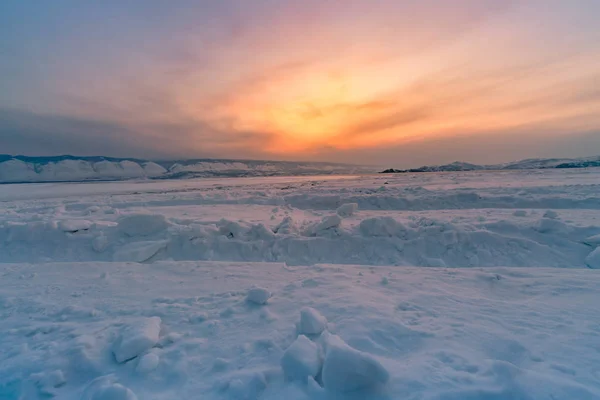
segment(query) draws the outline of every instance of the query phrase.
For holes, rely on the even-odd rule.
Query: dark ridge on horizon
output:
[[[431,172],[453,172],[470,171],[493,170],[508,170],[531,169],[542,169],[557,168],[561,169],[570,168],[577,168],[600,167],[600,156],[591,156],[593,157],[571,158],[531,158],[507,163],[486,165],[480,165],[458,161],[448,164],[432,166],[423,166],[418,168],[406,169],[399,169],[389,168],[379,172],[381,173],[408,173]]]

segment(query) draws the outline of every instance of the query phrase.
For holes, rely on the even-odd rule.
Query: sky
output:
[[[210,157],[221,158],[331,161],[403,167],[459,161],[494,163],[534,157],[572,157],[600,155],[600,0],[330,0],[183,0],[172,2],[162,0],[44,1],[0,1],[0,153],[34,155],[74,154],[165,159]]]

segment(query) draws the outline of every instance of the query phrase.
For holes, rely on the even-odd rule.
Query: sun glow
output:
[[[398,105],[393,102],[383,99],[393,95],[391,89],[408,83],[410,79],[416,79],[416,73],[405,66],[389,62],[372,65],[356,60],[345,60],[344,62],[331,65],[313,65],[309,67],[278,71],[267,77],[256,81],[235,91],[222,102],[216,113],[223,118],[234,116],[236,129],[244,131],[263,131],[273,133],[273,137],[267,146],[267,151],[274,153],[290,153],[307,151],[314,148],[325,147],[347,148],[366,143],[373,146],[383,139],[375,132],[367,138],[357,135],[347,134],[360,129],[363,122],[383,116]],[[380,131],[387,130],[383,126]]]
[[[505,152],[521,151],[520,133],[537,138],[552,130],[560,133],[567,144],[576,133],[585,141],[597,134],[600,123],[598,83],[600,67],[600,38],[596,23],[600,7],[595,2],[460,0],[450,2],[377,0],[372,2],[262,1],[193,2],[175,10],[160,2],[152,2],[143,11],[161,17],[161,29],[156,29],[150,17],[135,22],[136,6],[116,13],[113,5],[93,5],[109,13],[95,19],[96,12],[83,6],[61,13],[53,7],[47,27],[12,22],[34,16],[23,2],[12,2],[0,15],[11,35],[4,35],[11,55],[5,64],[3,92],[10,94],[0,100],[0,110],[34,128],[18,129],[3,120],[6,132],[20,132],[13,151],[39,140],[24,139],[26,134],[50,137],[44,132],[78,132],[63,136],[79,152],[79,143],[94,143],[93,148],[146,155],[230,158],[340,160],[386,163],[404,151],[410,157],[432,157],[430,149],[461,135],[472,143],[501,143],[505,136],[513,141]],[[32,26],[54,34],[39,36],[39,43],[31,39],[39,33]],[[542,154],[537,142],[526,153]],[[30,60],[42,60],[46,67],[41,70]],[[23,37],[31,46],[13,46]],[[574,151],[588,151],[589,145],[581,143]],[[548,154],[558,148],[546,143]],[[102,21],[112,21],[108,31]],[[27,115],[31,112],[40,116],[38,120]]]

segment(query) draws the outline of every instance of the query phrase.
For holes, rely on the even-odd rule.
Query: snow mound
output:
[[[298,232],[298,228],[296,222],[290,216],[286,216],[273,230],[274,233],[279,234],[293,234]]]
[[[600,234],[592,236],[591,236],[587,238],[582,242],[591,246],[600,246]]]
[[[556,219],[552,218],[542,218],[538,223],[537,227],[535,228],[538,232],[543,233],[553,233],[562,232],[566,230],[567,226],[562,222]]]
[[[270,299],[272,295],[270,291],[266,289],[262,288],[253,288],[248,291],[247,297],[247,301],[255,304],[262,305],[266,304],[269,299]]]
[[[121,232],[130,237],[143,236],[148,236],[163,231],[168,227],[168,223],[164,215],[160,214],[133,214],[121,218],[118,222],[118,227]]]
[[[245,224],[234,221],[231,221],[226,219],[222,219],[216,224],[220,234],[229,238],[241,238],[246,235],[250,228],[249,224]]]
[[[89,230],[93,225],[92,221],[84,220],[63,220],[58,222],[58,228],[64,232],[72,233]]]
[[[353,215],[358,209],[358,204],[356,203],[346,203],[342,205],[336,210],[336,211],[339,216],[342,217],[349,217]]]
[[[281,360],[281,364],[285,377],[290,380],[297,380],[306,381],[308,377],[316,377],[320,372],[322,361],[319,353],[319,349],[317,345],[304,335],[300,335],[286,350],[283,355]]]
[[[144,262],[150,259],[159,252],[167,247],[169,241],[143,241],[137,242],[130,243],[115,251],[113,258],[114,261],[129,262]]]
[[[558,213],[552,210],[547,210],[543,215],[544,218],[547,218],[554,219],[558,218]]]
[[[31,375],[31,379],[34,380],[41,394],[45,396],[52,397],[56,395],[54,389],[58,388],[66,384],[67,382],[62,371],[60,370],[53,370],[55,371],[50,371],[33,374]]]
[[[90,400],[137,400],[137,396],[128,388],[120,384],[116,383],[112,383],[99,386],[90,397]]]
[[[360,221],[359,229],[363,236],[385,237],[389,237],[402,236],[406,232],[406,228],[400,223],[394,219],[386,216],[387,217],[378,217],[370,218]]]
[[[140,358],[137,366],[136,367],[136,372],[144,374],[150,372],[156,369],[159,363],[160,359],[158,355],[154,353],[149,353],[144,355]]]
[[[122,333],[113,350],[114,355],[117,362],[122,363],[134,358],[153,347],[158,342],[161,325],[161,317],[142,318],[136,325],[131,325],[125,328]]]
[[[247,233],[248,240],[260,240],[269,241],[273,239],[275,235],[272,230],[268,229],[264,224],[260,223],[259,224],[255,224],[251,226]]]
[[[248,400],[252,400],[260,398],[261,393],[267,388],[267,380],[264,373],[257,371],[241,371],[234,375],[226,382],[222,385],[231,399]]]
[[[600,247],[598,247],[588,255],[585,260],[587,266],[594,269],[600,269]]]
[[[92,248],[95,252],[100,253],[101,253],[106,250],[109,244],[109,240],[107,236],[103,234],[101,234],[93,239],[92,242]]]
[[[316,224],[311,226],[306,232],[308,236],[320,236],[329,231],[340,227],[342,220],[339,215],[335,214],[336,215],[325,216],[320,222]]]
[[[254,241],[258,240],[269,241],[273,240],[276,234],[270,229],[266,227],[263,223],[253,224],[242,221],[238,222],[225,219],[222,219],[216,223],[219,234],[230,239],[234,239]]]
[[[344,342],[340,337],[333,335],[328,335],[326,339],[326,353],[323,365],[322,376],[324,387],[328,390],[339,392],[347,392],[359,390],[369,390],[386,383],[389,379],[389,374],[379,361],[369,354],[362,352],[351,347]]]
[[[300,313],[300,320],[298,330],[300,334],[311,335],[319,335],[326,329],[327,325],[327,319],[323,316],[316,310],[312,308],[308,307],[303,307]]]

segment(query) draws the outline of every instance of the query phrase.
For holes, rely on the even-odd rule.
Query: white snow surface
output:
[[[3,269],[0,316],[3,326],[0,359],[0,399],[45,399],[35,374],[61,370],[66,383],[52,389],[59,399],[80,399],[97,378],[110,377],[141,399],[197,398],[199,392],[206,399],[343,399],[512,399],[597,399],[600,394],[599,361],[600,337],[599,278],[596,270],[544,268],[474,268],[452,269],[408,267],[376,267],[343,265],[287,266],[281,263],[183,262],[162,261],[151,264],[97,263],[4,264]],[[313,307],[329,320],[328,329],[355,350],[348,350],[344,345],[329,356],[333,366],[356,366],[338,370],[349,377],[365,368],[378,385],[347,394],[347,385],[365,381],[354,377],[347,383],[334,372],[328,378],[326,357],[324,367],[325,389],[288,380],[280,366],[283,355],[297,338],[295,326],[302,307]],[[154,316],[163,320],[157,343],[149,350],[160,359],[154,369],[140,373],[139,356],[119,364],[112,353],[124,330]],[[246,287],[253,281],[270,287],[277,294],[262,308],[246,303]],[[387,285],[379,284],[383,275],[390,281]],[[385,385],[385,371],[390,375]]]
[[[0,399],[132,400],[157,399],[360,399],[375,400],[600,399],[600,273],[600,189],[600,170],[565,170],[401,174],[390,176],[294,177],[0,185]],[[250,300],[252,289],[262,294],[258,302]],[[349,213],[338,211],[345,204],[356,204]]]

